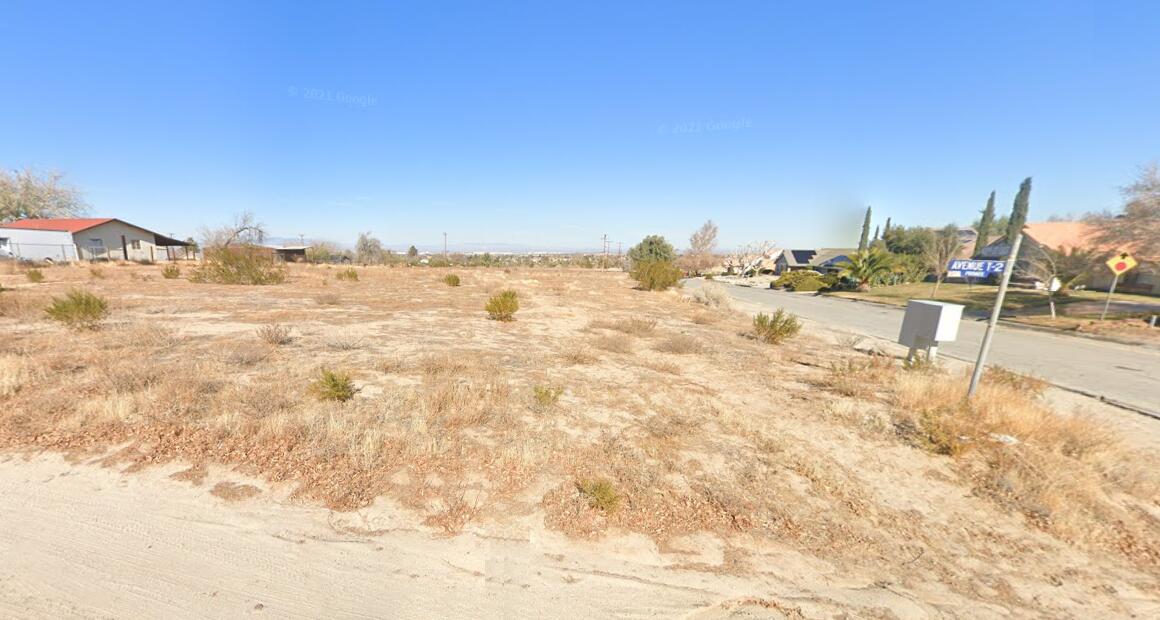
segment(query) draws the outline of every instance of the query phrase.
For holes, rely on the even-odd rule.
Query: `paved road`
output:
[[[999,324],[988,362],[1043,378],[1059,386],[1089,394],[1160,417],[1160,350],[1150,347],[1129,345],[1010,327]],[[728,285],[723,285],[735,299],[772,308],[782,307],[804,318],[831,325],[838,329],[893,341],[897,338],[904,309],[836,298]],[[985,330],[985,321],[965,318],[961,324],[957,341],[940,346],[939,354],[973,363]],[[685,283],[688,290],[701,286],[701,280],[691,280]]]

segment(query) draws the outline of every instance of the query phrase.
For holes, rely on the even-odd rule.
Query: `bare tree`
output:
[[[371,235],[370,230],[359,235],[356,245],[356,260],[362,264],[381,264],[384,260],[384,250],[381,241]]]
[[[718,227],[709,219],[696,231],[690,236],[690,249],[686,252],[681,261],[686,269],[698,275],[704,271],[713,267],[718,260],[714,254],[717,242]]]
[[[936,275],[936,281],[931,295],[932,299],[937,293],[939,287],[947,272],[948,263],[959,253],[962,245],[955,225],[951,224],[934,234],[932,238],[926,242],[921,256],[928,269]]]
[[[1122,190],[1126,200],[1122,213],[1118,214],[1105,213],[1093,216],[1088,220],[1097,228],[1094,240],[1097,244],[1108,248],[1125,250],[1138,253],[1144,256],[1160,256],[1160,166],[1155,163],[1142,168],[1136,181]]]
[[[262,243],[266,235],[265,229],[262,223],[258,222],[251,212],[247,211],[235,216],[232,223],[215,228],[203,228],[200,232],[203,242],[203,247],[209,248],[224,247],[232,245],[257,245]]]
[[[741,247],[728,255],[726,263],[727,268],[745,277],[755,274],[761,263],[770,253],[775,246],[774,242],[766,240],[754,242]]]
[[[1055,249],[1032,243],[1023,251],[1017,265],[1018,275],[1034,279],[1045,284],[1049,304],[1051,319],[1056,319],[1055,292],[1066,294],[1068,290],[1084,281],[1092,272],[1093,267],[1097,265],[1099,257],[1095,250],[1074,247],[1069,250],[1063,248]]]
[[[39,174],[29,168],[19,172],[15,171],[0,170],[0,222],[4,222],[27,218],[43,218],[72,217],[83,213],[88,209],[79,190],[62,182],[63,174],[55,172]]]

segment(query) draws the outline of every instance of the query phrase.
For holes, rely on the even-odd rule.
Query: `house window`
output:
[[[104,248],[104,243],[102,238],[90,238],[89,243],[90,247],[100,248]]]
[[[139,239],[136,239],[132,241],[131,245],[132,249],[136,250],[140,250],[141,248],[141,244]]]

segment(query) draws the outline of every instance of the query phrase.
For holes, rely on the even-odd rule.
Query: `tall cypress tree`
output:
[[[891,219],[892,218],[888,217],[885,224],[882,235],[883,240],[888,235],[891,229]]]
[[[1013,243],[1015,238],[1022,230],[1026,223],[1029,209],[1029,200],[1032,178],[1028,177],[1022,183],[1014,201],[1013,209],[1010,217],[1006,234],[1006,239],[1009,243]]]
[[[994,222],[995,211],[994,207],[995,197],[995,191],[992,191],[987,201],[985,209],[981,213],[981,218],[977,232],[977,237],[972,256],[977,255],[988,243],[988,239],[991,233],[991,229]]]
[[[870,226],[872,214],[871,207],[868,205],[866,212],[861,234],[858,250],[862,251],[866,250],[869,244],[869,240]]]
[[[880,227],[876,226],[875,231],[873,238],[874,242],[875,241],[879,240],[880,236]]]

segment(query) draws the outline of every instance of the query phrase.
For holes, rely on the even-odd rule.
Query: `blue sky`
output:
[[[889,216],[900,224],[970,223],[993,188],[1006,212],[1022,177],[1035,176],[1030,219],[1113,208],[1138,166],[1160,157],[1160,2],[903,2],[605,3],[325,3],[311,8],[282,2],[62,3],[43,1],[6,3],[0,29],[6,88],[0,100],[0,167],[59,169],[85,191],[94,215],[114,216],[181,237],[250,209],[277,235],[325,238],[351,244],[360,229],[394,245],[476,241],[559,248],[598,247],[601,234],[629,245],[650,232],[664,234],[680,246],[707,217],[719,222],[722,249],[765,238],[790,247],[856,244],[864,206],[873,204],[876,225]]]

